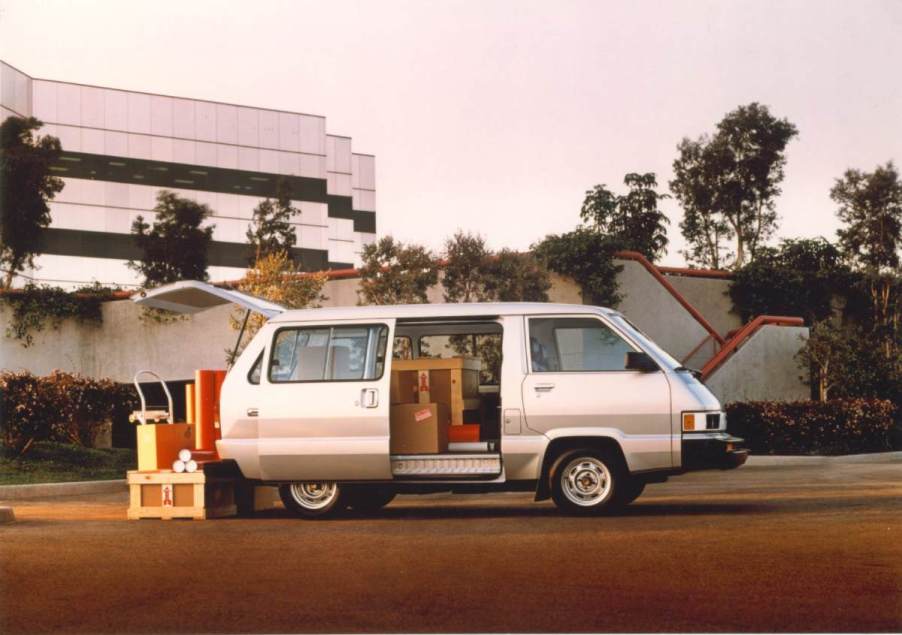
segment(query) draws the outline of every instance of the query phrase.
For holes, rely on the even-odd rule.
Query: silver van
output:
[[[535,501],[552,498],[560,509],[573,514],[599,514],[632,503],[648,484],[692,470],[738,468],[748,457],[741,440],[726,433],[726,417],[716,397],[690,372],[616,311],[593,306],[535,303],[430,304],[285,310],[270,302],[200,282],[186,281],[149,291],[135,301],[147,305],[190,313],[223,303],[235,303],[269,318],[228,372],[220,395],[221,438],[216,445],[221,458],[235,461],[245,480],[278,486],[285,507],[306,518],[323,517],[345,509],[374,510],[388,503],[397,493],[535,491]],[[400,360],[436,359],[444,356],[478,359],[479,381],[469,405],[478,424],[478,440],[449,444],[429,453],[392,452],[393,368]]]

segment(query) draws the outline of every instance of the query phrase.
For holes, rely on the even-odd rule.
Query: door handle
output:
[[[246,412],[247,416],[252,417],[256,417],[260,414],[258,408],[248,408]]]
[[[534,390],[537,392],[549,392],[553,390],[555,386],[553,383],[541,383],[534,386]]]
[[[364,408],[376,408],[378,405],[378,393],[377,389],[373,388],[367,388],[362,390],[362,394],[361,403]]]

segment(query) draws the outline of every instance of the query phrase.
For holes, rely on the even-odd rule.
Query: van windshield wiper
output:
[[[673,369],[676,371],[688,372],[692,374],[695,378],[701,380],[702,374],[700,370],[681,365]]]

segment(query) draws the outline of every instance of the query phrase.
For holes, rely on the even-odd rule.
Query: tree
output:
[[[458,230],[445,244],[443,275],[444,298],[445,302],[471,302],[486,301],[488,297],[485,288],[485,281],[490,274],[491,264],[491,253],[486,247],[484,239],[480,236]]]
[[[670,188],[683,207],[684,215],[679,227],[686,241],[686,248],[680,251],[689,264],[716,269],[721,268],[725,260],[732,256],[727,243],[734,235],[725,219],[716,210],[714,197],[717,178],[715,161],[711,152],[706,152],[705,140],[693,141],[685,138],[678,146],[680,157],[673,165],[675,177],[670,183]]]
[[[869,332],[853,324],[840,324],[834,321],[826,321],[813,324],[807,341],[796,357],[802,369],[810,369],[810,382],[821,402],[833,398],[869,398],[890,399],[898,407],[902,400],[902,364],[897,351],[894,357],[887,358],[878,347],[873,346]]]
[[[561,235],[549,235],[531,248],[538,259],[547,269],[571,278],[579,284],[585,301],[592,304],[613,307],[620,303],[621,297],[618,292],[617,276],[623,267],[614,263],[614,254],[620,248],[610,238],[596,231],[583,227]]]
[[[849,371],[850,363],[854,356],[852,343],[856,334],[846,329],[835,326],[831,321],[825,320],[814,324],[810,329],[809,336],[803,348],[795,355],[801,368],[809,371],[809,384],[815,389],[819,401],[827,401],[833,388],[842,382],[845,373]]]
[[[891,161],[884,166],[878,166],[872,174],[850,169],[835,184],[831,191],[831,197],[839,206],[837,213],[839,218],[845,225],[838,233],[840,246],[844,254],[863,276],[871,302],[873,324],[887,357],[893,356],[898,347],[900,331],[900,303],[898,295],[900,271],[899,249],[902,244],[902,187],[898,172]]]
[[[417,245],[406,245],[390,236],[385,236],[375,243],[365,246],[362,255],[363,265],[360,269],[361,279],[358,295],[360,304],[385,304],[428,303],[427,290],[438,282],[438,266],[432,253],[424,247]]]
[[[252,222],[246,233],[247,240],[253,248],[254,254],[252,262],[256,263],[266,256],[282,251],[290,259],[291,250],[295,245],[297,239],[295,229],[290,220],[301,211],[291,205],[290,189],[283,179],[278,179],[275,199],[267,198],[258,204],[253,211]]]
[[[299,309],[318,306],[327,299],[322,292],[329,276],[324,272],[308,273],[300,272],[284,250],[263,255],[237,284],[237,289],[242,292],[280,304],[290,309]],[[236,310],[230,317],[230,323],[233,329],[240,330],[244,324],[244,333],[235,350],[227,351],[229,366],[237,355],[267,321],[266,317],[256,313],[249,314],[245,325],[245,310]]]
[[[652,261],[656,260],[664,254],[668,242],[667,235],[667,225],[669,221],[665,214],[658,209],[658,201],[669,196],[665,194],[658,194],[656,177],[654,173],[630,173],[624,176],[624,184],[628,186],[629,192],[624,195],[616,195],[603,185],[597,185],[587,192],[581,211],[581,217],[583,221],[610,237],[613,242],[623,249],[638,251]]]
[[[542,264],[532,253],[521,253],[507,249],[503,249],[493,256],[488,268],[488,275],[484,284],[485,295],[493,301],[512,302],[548,302],[548,291],[551,287],[547,269]]]
[[[444,298],[446,302],[521,301],[548,301],[547,291],[550,287],[547,270],[531,253],[519,253],[505,248],[496,254],[487,249],[483,239],[479,236],[459,231],[445,243],[445,264],[443,268]]]
[[[778,248],[761,248],[756,259],[737,270],[729,291],[736,312],[746,321],[758,315],[779,315],[802,316],[809,325],[830,318],[833,313],[834,300],[839,296],[846,296],[853,281],[851,272],[838,248],[823,238],[811,239],[783,240]]]
[[[132,233],[136,245],[144,254],[139,262],[131,261],[127,265],[144,276],[144,286],[151,287],[186,279],[207,280],[207,251],[215,226],[200,227],[212,213],[209,207],[162,189],[157,196],[157,203],[153,211],[156,217],[152,226],[145,222],[141,215],[136,218],[132,226]]]
[[[49,226],[51,218],[48,203],[65,186],[62,180],[50,174],[51,166],[61,153],[61,146],[57,137],[45,136],[37,137],[34,133],[44,124],[37,119],[12,116],[6,119],[0,126],[0,265],[5,271],[3,288],[9,289],[16,274],[34,265],[34,257],[39,254],[42,230]]]
[[[764,105],[753,103],[730,112],[718,124],[714,137],[701,136],[696,142],[685,138],[678,146],[679,155],[673,164],[675,177],[670,183],[671,190],[684,209],[684,219],[680,226],[689,247],[683,252],[690,263],[719,268],[724,256],[733,256],[737,268],[756,256],[758,249],[778,229],[775,203],[784,175],[786,145],[799,132],[788,120],[775,118]],[[723,241],[734,240],[735,252],[724,254]]]

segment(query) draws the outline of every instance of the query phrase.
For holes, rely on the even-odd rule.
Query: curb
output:
[[[0,524],[11,523],[15,521],[15,516],[12,508],[0,506]]]
[[[13,500],[24,500],[34,498],[59,497],[84,495],[105,493],[122,492],[126,490],[126,482],[123,478],[116,480],[90,481],[55,483],[46,483],[15,485],[6,485],[0,486],[0,500],[6,501]]]
[[[864,454],[827,456],[766,455],[750,455],[746,464],[750,467],[781,466],[807,466],[825,464],[836,462],[857,463],[889,463],[902,462],[902,452],[897,451],[893,452],[880,452]]]

